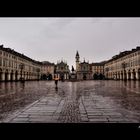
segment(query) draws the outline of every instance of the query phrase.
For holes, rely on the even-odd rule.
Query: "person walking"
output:
[[[54,77],[56,88],[57,88],[59,78],[55,75]]]

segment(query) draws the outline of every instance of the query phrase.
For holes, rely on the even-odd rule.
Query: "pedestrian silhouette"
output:
[[[54,77],[56,88],[57,88],[59,78],[55,75]]]

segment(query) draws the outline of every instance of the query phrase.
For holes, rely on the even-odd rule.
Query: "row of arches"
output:
[[[39,74],[30,72],[20,71],[16,71],[10,70],[12,71],[5,70],[4,72],[1,68],[0,70],[0,81],[12,81],[27,80],[35,80],[40,79],[40,78]]]
[[[105,76],[101,73],[94,73],[93,78],[95,80],[101,80],[105,79]]]
[[[61,80],[63,81],[64,80],[68,80],[70,78],[69,73],[63,73],[59,72],[61,73],[55,73],[56,77],[57,77]]]
[[[53,78],[52,74],[42,74],[41,76],[41,80],[52,80]]]
[[[138,70],[132,69],[134,70],[125,70],[117,72],[110,72],[106,74],[106,78],[110,79],[125,80],[140,80],[140,67]]]

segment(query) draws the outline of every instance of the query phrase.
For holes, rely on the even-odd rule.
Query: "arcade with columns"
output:
[[[131,51],[127,51],[120,53],[120,54],[113,57],[108,61],[106,63],[104,67],[105,74],[106,78],[110,79],[123,80],[140,80],[140,47],[135,48],[137,49],[132,49]]]

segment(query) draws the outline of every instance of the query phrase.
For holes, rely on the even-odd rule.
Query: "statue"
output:
[[[76,80],[76,75],[73,65],[71,71],[73,72],[71,73],[70,78],[73,82],[74,81]]]
[[[74,72],[74,67],[72,65],[72,72]]]

